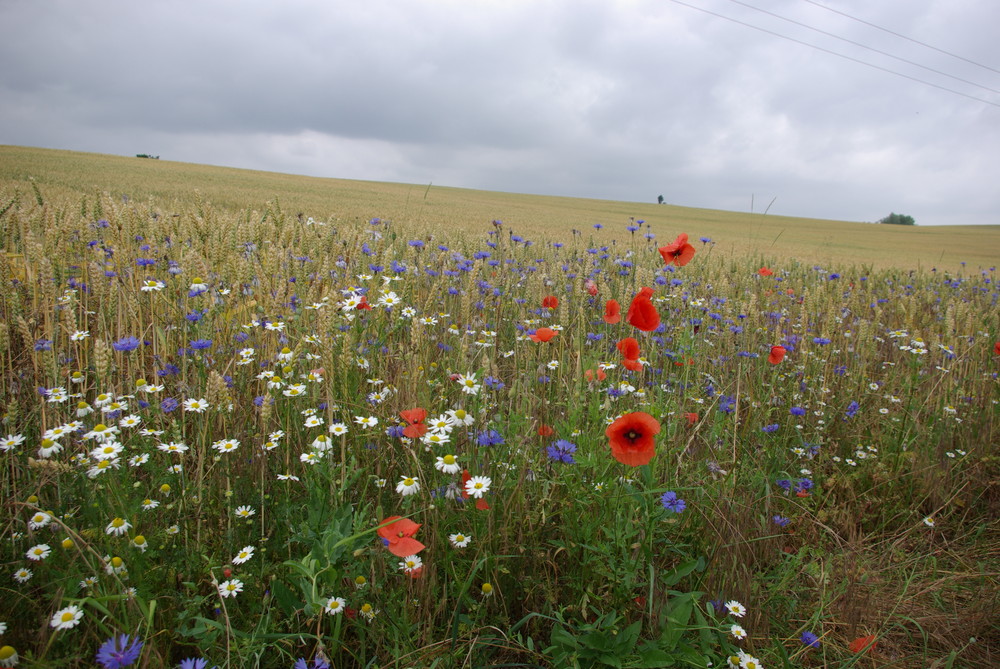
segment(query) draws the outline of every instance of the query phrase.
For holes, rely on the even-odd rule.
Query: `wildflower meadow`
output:
[[[741,667],[985,667],[1000,664],[1000,525],[998,285],[994,266],[947,272],[808,263],[782,255],[780,239],[766,255],[723,255],[702,231],[635,219],[587,221],[559,235],[497,219],[453,233],[373,216],[346,222],[301,215],[274,201],[243,209],[215,208],[195,195],[180,209],[96,194],[48,201],[39,189],[4,193],[0,208],[0,667]]]

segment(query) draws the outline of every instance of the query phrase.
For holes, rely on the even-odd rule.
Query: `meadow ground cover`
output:
[[[6,192],[0,222],[0,352],[2,356],[0,666],[363,667],[541,666],[830,667],[992,666],[997,660],[1000,464],[996,454],[1000,345],[995,268],[971,267],[951,273],[815,265],[790,258],[713,256],[714,240],[691,229],[657,234],[641,220],[612,221],[554,240],[486,220],[477,234],[429,235],[388,219],[348,225],[296,216],[272,202],[259,211],[216,209],[195,197],[179,215],[109,197],[49,201]]]

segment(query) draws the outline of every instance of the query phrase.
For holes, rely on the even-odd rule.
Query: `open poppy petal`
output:
[[[554,309],[558,307],[559,302],[557,296],[549,296],[543,297],[542,303],[542,307],[545,308]]]
[[[607,324],[617,324],[621,320],[620,305],[617,300],[611,299],[606,302],[605,307],[604,319]]]
[[[403,429],[403,436],[412,439],[418,439],[424,436],[428,430],[428,426],[423,423],[414,423],[407,426]]]
[[[695,253],[695,249],[692,245],[688,243],[688,235],[682,232],[672,243],[658,249],[658,250],[666,264],[674,264],[679,267],[686,265],[693,257]]]
[[[875,635],[868,635],[866,636],[857,638],[850,643],[848,647],[851,652],[855,653],[859,653],[866,649],[871,650],[875,647]]]
[[[768,358],[768,362],[772,364],[779,364],[784,358],[786,353],[786,349],[782,346],[772,346]]]
[[[393,541],[402,537],[412,537],[422,525],[400,516],[392,516],[385,519],[381,522],[377,532],[380,537]]]
[[[387,548],[392,554],[398,557],[405,557],[411,555],[415,555],[424,549],[425,545],[413,538],[412,537],[398,537],[394,543],[391,539]]]
[[[637,359],[626,358],[623,362],[623,366],[627,369],[633,371],[641,371],[642,367],[642,363]]]
[[[655,454],[655,436],[661,429],[660,423],[650,414],[643,412],[633,412],[617,418],[606,430],[606,435],[609,439],[612,455],[615,459],[624,464],[632,466],[638,466],[647,464]]]
[[[537,342],[548,342],[558,334],[555,330],[546,327],[542,327],[535,330],[535,332],[528,335],[531,340]]]
[[[638,341],[632,337],[628,337],[618,341],[617,348],[624,358],[634,360],[638,359],[640,355],[640,347]]]
[[[426,418],[428,413],[426,409],[420,408],[413,408],[415,409],[404,410],[399,412],[400,417],[407,421],[409,423],[418,423],[423,422]]]
[[[632,325],[638,329],[644,331],[653,331],[659,326],[660,322],[659,314],[650,299],[653,294],[653,289],[644,286],[640,291],[633,299],[626,316],[626,320]]]

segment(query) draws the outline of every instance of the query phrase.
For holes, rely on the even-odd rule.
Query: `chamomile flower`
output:
[[[78,606],[72,605],[56,612],[50,621],[50,626],[58,630],[67,630],[77,626],[85,614]]]
[[[745,630],[741,625],[737,624],[733,624],[730,628],[729,632],[734,638],[738,640],[742,640],[746,638],[747,634]]]
[[[436,458],[435,468],[444,473],[449,474],[458,474],[461,470],[461,466],[457,463],[456,458],[452,453],[445,456]]]
[[[411,555],[403,558],[403,560],[398,563],[399,568],[406,573],[411,574],[421,568],[423,564],[421,558],[417,555]]]
[[[931,527],[931,528],[935,527],[936,522],[934,518],[931,516],[927,516],[922,521],[927,527]]]
[[[466,494],[477,499],[482,498],[485,493],[488,492],[492,481],[489,477],[476,476],[469,479],[465,484],[465,490]]]
[[[160,505],[159,501],[148,498],[145,498],[141,504],[141,508],[148,511],[156,508]]]
[[[17,435],[9,434],[0,440],[0,451],[8,452],[25,442],[25,437],[19,434]]]
[[[34,561],[41,561],[47,558],[51,553],[51,547],[47,544],[37,544],[29,549],[26,554],[27,559]]]
[[[457,380],[463,393],[475,396],[478,394],[481,389],[481,385],[477,381],[474,373],[469,373],[471,374],[459,375]]]
[[[324,424],[324,419],[318,416],[312,415],[309,415],[304,422],[304,426],[308,428],[320,426]]]
[[[239,446],[241,442],[235,439],[229,438],[213,442],[212,448],[222,453],[229,453],[236,450]]]
[[[85,331],[77,330],[70,337],[71,341],[77,342],[82,341],[90,336],[89,331]]]
[[[203,413],[209,406],[208,402],[204,399],[189,398],[184,400],[183,405],[185,411],[190,412]]]
[[[148,547],[148,543],[143,535],[139,534],[134,537],[131,542],[133,547],[138,549],[144,553]]]
[[[28,525],[29,529],[36,530],[46,526],[52,521],[52,516],[46,512],[38,511],[29,520]]]
[[[123,428],[134,428],[140,426],[142,421],[140,417],[134,414],[126,416],[119,421],[119,426]]]
[[[341,422],[332,423],[327,430],[332,434],[336,436],[342,436],[347,434],[349,430],[348,426]]]
[[[165,283],[161,281],[149,279],[144,281],[140,289],[143,292],[157,292],[162,291],[165,287]]]
[[[189,450],[188,446],[181,442],[170,442],[165,444],[161,443],[157,446],[158,450],[169,453],[177,454],[179,455],[184,453]]]
[[[474,424],[475,420],[474,416],[471,413],[467,412],[463,409],[459,408],[446,411],[446,414],[455,426],[470,426]]]
[[[336,615],[342,613],[346,608],[346,602],[344,598],[338,597],[330,597],[327,601],[324,607],[324,611],[329,615]]]
[[[235,564],[242,564],[250,560],[254,556],[255,546],[249,545],[242,548],[242,549],[237,555],[233,557],[232,562]]]
[[[731,616],[738,617],[743,617],[746,613],[746,608],[739,602],[735,600],[732,600],[725,602],[724,607]]]
[[[121,536],[127,533],[132,526],[128,521],[120,517],[116,517],[106,526],[105,530],[106,534],[110,535]]]
[[[378,419],[373,416],[361,417],[363,416],[356,416],[355,419],[355,423],[367,427],[374,427],[378,425]]]
[[[464,548],[468,546],[472,538],[471,535],[467,535],[460,533],[452,534],[448,537],[450,543],[456,548]]]
[[[248,505],[244,505],[236,508],[234,513],[237,517],[244,518],[249,518],[255,515],[256,513],[255,509]]]
[[[29,569],[22,568],[17,570],[13,573],[13,579],[20,583],[25,583],[33,577],[33,572]]]
[[[230,579],[219,584],[218,588],[220,596],[224,598],[236,597],[239,593],[243,591],[244,586],[243,582],[238,579]]]
[[[403,476],[396,487],[396,492],[404,496],[412,495],[418,492],[420,488],[419,480],[414,477],[409,477]]]

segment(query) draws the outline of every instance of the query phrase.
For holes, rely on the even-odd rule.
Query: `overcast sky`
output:
[[[149,152],[165,159],[321,176],[649,202],[661,195],[671,204],[749,211],[752,197],[758,212],[773,199],[772,214],[873,221],[893,211],[914,216],[921,225],[1000,224],[1000,2],[992,0],[610,0],[363,0],[232,0],[0,0],[0,143],[129,155]],[[752,9],[750,5],[889,54],[894,58]],[[849,56],[848,60],[777,35]],[[940,49],[935,51],[887,30]]]

